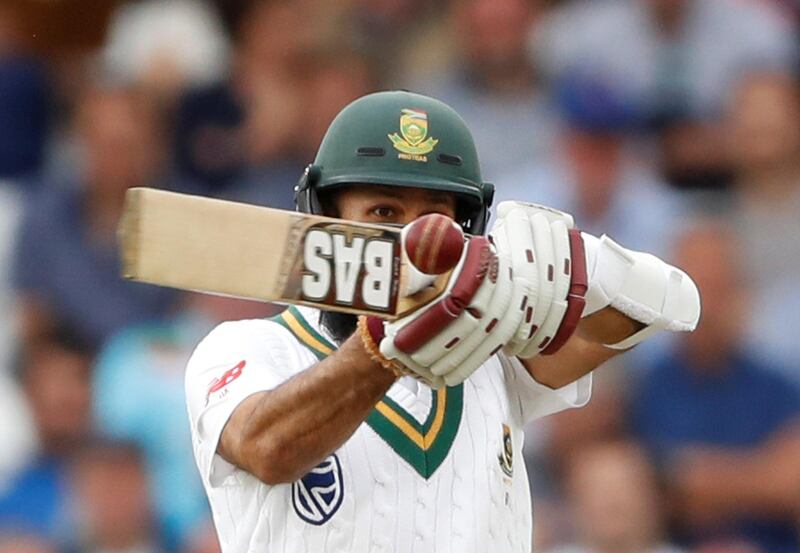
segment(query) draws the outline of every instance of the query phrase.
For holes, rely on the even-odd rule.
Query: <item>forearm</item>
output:
[[[224,458],[270,484],[294,481],[316,465],[349,438],[392,384],[396,377],[371,359],[361,344],[360,338],[356,335],[345,342],[336,353],[287,381],[273,390],[251,397],[239,406],[223,432],[219,452]]]
[[[556,389],[575,381],[589,373],[600,365],[624,351],[606,347],[602,344],[619,342],[641,329],[641,324],[627,317],[615,309],[607,307],[581,320],[575,333],[556,354],[548,356],[539,356],[521,360],[532,377],[541,384]]]

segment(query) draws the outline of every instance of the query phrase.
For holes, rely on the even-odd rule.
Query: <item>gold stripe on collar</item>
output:
[[[326,355],[332,354],[334,350],[327,345],[323,343],[306,330],[302,324],[298,320],[294,313],[290,310],[285,310],[280,316],[296,336],[308,346]]]

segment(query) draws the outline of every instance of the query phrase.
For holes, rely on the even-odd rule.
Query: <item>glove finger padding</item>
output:
[[[492,230],[492,235],[499,248],[506,248],[513,262],[512,270],[515,278],[524,280],[527,285],[528,294],[521,300],[520,306],[524,314],[513,339],[505,349],[506,354],[518,355],[538,338],[540,328],[549,313],[555,291],[553,258],[554,254],[553,239],[549,221],[541,213],[535,212],[531,214],[520,208],[505,209],[505,218]]]
[[[492,355],[501,349],[514,335],[523,317],[523,310],[511,307],[521,303],[529,287],[517,286],[511,267],[512,263],[509,254],[496,254],[494,248],[485,237],[472,237],[467,245],[464,256],[454,271],[447,289],[438,299],[400,320],[386,323],[370,317],[367,322],[373,342],[379,344],[376,349],[381,359],[402,365],[404,374],[409,370],[416,376],[433,387],[458,384],[466,379]]]
[[[548,269],[548,280],[553,280],[555,289],[554,298],[544,320],[517,355],[523,358],[533,357],[538,354],[549,355],[556,353],[574,333],[580,320],[585,305],[583,297],[587,288],[587,278],[585,268],[585,255],[579,231],[575,229],[567,229],[561,222],[553,222],[552,227],[556,253],[552,267]]]
[[[500,270],[500,275],[505,275],[498,278],[498,292],[508,299],[504,302],[500,297],[492,301],[492,314],[488,317],[484,317],[484,324],[474,332],[480,336],[479,345],[471,350],[465,349],[467,356],[452,365],[453,369],[443,373],[445,381],[448,385],[454,385],[464,380],[486,361],[490,357],[499,351],[513,336],[523,317],[523,312],[512,307],[520,303],[525,293],[523,287],[515,286],[510,272],[504,269],[510,268],[510,260],[505,259],[508,266],[504,266],[504,260],[501,255]],[[444,363],[450,360],[448,355],[439,362]],[[436,367],[432,367],[432,371],[436,373]]]
[[[401,332],[395,338],[395,346],[405,353],[409,354],[415,362],[432,369],[433,374],[443,374],[434,369],[433,365],[444,356],[450,356],[455,351],[467,343],[466,338],[474,334],[481,323],[483,315],[497,296],[497,288],[496,284],[498,269],[498,257],[492,256],[486,277],[464,310],[445,328],[431,338],[422,346],[412,352],[402,349],[404,344],[398,342]],[[433,329],[423,327],[422,331],[430,337]],[[408,326],[415,325],[421,323],[419,319]]]
[[[588,278],[586,268],[586,258],[584,246],[580,231],[576,229],[568,229],[569,259],[565,260],[563,268],[564,274],[569,276],[569,286],[567,291],[566,306],[564,313],[550,343],[544,345],[543,354],[548,355],[557,352],[574,332],[582,316],[585,306],[585,301],[584,297],[588,288]]]
[[[523,312],[522,320],[509,347],[513,344],[522,344],[529,336],[539,290],[539,270],[537,260],[533,250],[534,239],[531,224],[523,211],[518,209],[509,212],[506,218],[499,220],[492,232],[491,237],[497,246],[499,252],[507,252],[511,259],[511,266],[512,276],[516,284],[524,289],[525,293],[517,307]]]
[[[476,332],[494,301],[500,301],[495,290],[499,268],[498,258],[487,238],[474,236],[469,241],[445,291],[439,298],[402,319],[392,322],[386,322],[370,317],[365,319],[366,336],[361,332],[368,349],[384,364],[406,375],[409,369],[417,377],[435,388],[446,384],[443,375],[432,374],[430,366],[448,354],[454,346]],[[373,347],[367,342],[368,338],[378,347]]]
[[[514,294],[521,294],[523,290],[517,290],[509,273],[510,261],[507,256],[498,255],[498,270],[489,278],[494,282],[492,297],[480,313],[468,307],[464,316],[478,316],[478,326],[472,333],[459,342],[452,345],[452,350],[431,366],[432,374],[444,376],[448,384],[463,380],[511,338],[521,319],[521,313],[517,310],[508,310],[514,299]]]
[[[392,339],[384,346],[388,351],[381,351],[390,358],[397,353],[412,355],[433,340],[443,348],[446,342],[439,344],[443,339],[440,334],[459,318],[483,288],[491,269],[496,266],[497,260],[487,239],[479,236],[470,240],[447,288],[440,298],[399,320],[385,324],[385,337]],[[461,320],[454,328],[461,330],[466,336],[477,324],[467,320]],[[431,355],[426,351],[422,357]]]
[[[507,354],[530,358],[540,353],[551,354],[558,350],[575,330],[583,308],[582,297],[586,287],[585,260],[579,233],[571,228],[573,224],[572,217],[560,211],[536,205],[517,202],[502,202],[498,210],[501,216],[492,232],[492,237],[501,253],[507,250],[512,259],[514,275],[526,281],[529,292],[522,300],[520,307],[525,313],[512,341],[503,349]]]
[[[519,290],[518,294],[520,298],[519,302],[512,302],[509,306],[509,310],[518,310],[520,322],[506,347],[506,352],[516,338],[526,332],[523,327],[527,313],[527,320],[530,321],[532,314],[531,306],[535,301],[535,295],[538,284],[538,276],[535,267],[529,263],[525,263],[516,257],[525,255],[522,253],[518,253],[519,249],[513,249],[509,244],[508,233],[495,229],[494,235],[490,235],[490,239],[496,246],[498,252],[509,252],[511,257],[509,271],[509,275],[515,288]]]
[[[563,220],[569,229],[575,227],[573,216],[566,212],[547,206],[530,202],[516,201],[504,201],[499,203],[496,210],[498,222],[506,217],[509,212],[515,209],[522,209],[526,214],[531,215],[537,213],[541,213],[551,222],[558,220]]]
[[[533,236],[536,261],[539,277],[539,291],[533,309],[533,315],[530,328],[526,338],[524,339],[527,345],[540,339],[543,335],[541,327],[550,311],[555,291],[554,275],[555,255],[551,225],[547,219],[540,213],[536,213],[529,218]]]

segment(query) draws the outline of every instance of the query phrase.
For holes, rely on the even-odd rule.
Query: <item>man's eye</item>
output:
[[[380,206],[373,209],[373,214],[381,218],[388,219],[394,217],[395,213],[394,209],[390,207],[386,206]]]

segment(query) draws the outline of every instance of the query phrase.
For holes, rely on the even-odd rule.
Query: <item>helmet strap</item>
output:
[[[295,188],[295,202],[297,211],[304,213],[315,214],[322,214],[323,210],[317,193],[316,186],[319,182],[321,178],[321,168],[317,165],[309,164],[304,171]]]

